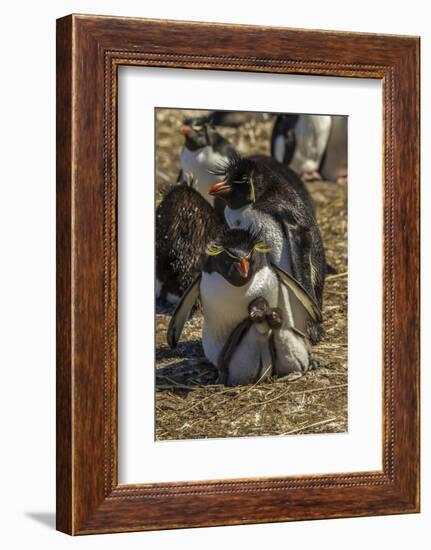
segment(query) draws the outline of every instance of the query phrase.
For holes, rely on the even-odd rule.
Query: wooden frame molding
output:
[[[250,523],[418,512],[419,504],[419,38],[262,27],[73,15],[57,20],[57,529],[70,534],[79,534]],[[384,198],[383,335],[383,470],[371,472],[198,482],[119,485],[117,475],[117,248],[116,217],[117,183],[117,66],[128,65],[274,73],[305,74],[381,79],[383,83],[384,125]]]

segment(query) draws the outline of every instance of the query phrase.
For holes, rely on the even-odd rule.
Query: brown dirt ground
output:
[[[186,323],[181,342],[176,350],[169,349],[165,340],[170,314],[156,313],[156,440],[169,440],[244,436],[347,432],[347,189],[327,181],[307,185],[316,203],[317,215],[325,245],[327,260],[337,270],[337,274],[327,276],[325,288],[323,313],[326,336],[313,350],[321,365],[318,369],[293,380],[276,380],[266,383],[230,388],[215,384],[217,370],[205,359],[201,344],[202,316],[198,312]],[[181,121],[189,112],[173,110],[158,110],[156,131],[157,141],[157,189],[169,182],[175,182],[179,169],[179,153],[183,139],[178,129]],[[238,128],[220,128],[221,132],[244,154],[263,153],[268,154],[273,121],[257,121],[253,119]]]

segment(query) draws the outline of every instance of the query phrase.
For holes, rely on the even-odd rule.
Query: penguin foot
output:
[[[347,181],[348,183],[347,176],[340,176],[338,177],[337,178],[336,183],[341,186],[347,186]]]
[[[309,369],[307,370],[314,370],[320,367],[320,362],[318,358],[312,354],[310,352],[309,359]]]
[[[290,382],[296,380],[302,377],[303,376],[303,372],[295,371],[283,376],[277,377],[277,381],[280,382],[285,382],[283,381]]]
[[[301,174],[301,178],[302,178],[304,182],[309,182],[320,181],[323,179],[318,171],[312,171],[310,172],[304,172]]]
[[[259,297],[254,300],[250,303],[248,307],[250,320],[254,323],[261,323],[265,321],[268,313],[269,307],[268,303],[263,297]]]
[[[266,319],[270,328],[275,329],[280,329],[282,325],[283,319],[282,311],[279,307],[275,307],[273,308],[269,308],[267,314]]]

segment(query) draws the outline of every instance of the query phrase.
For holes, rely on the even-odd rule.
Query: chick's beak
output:
[[[186,137],[190,135],[193,131],[193,129],[189,126],[185,124],[182,124],[180,128],[181,133]]]
[[[220,182],[217,182],[212,185],[209,190],[209,195],[214,196],[222,196],[230,192],[232,188],[231,187],[231,186],[224,181]]]
[[[239,262],[235,262],[234,265],[237,270],[243,278],[247,278],[249,273],[249,262],[244,258],[242,258]]]

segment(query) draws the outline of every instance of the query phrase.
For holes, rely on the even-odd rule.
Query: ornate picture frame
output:
[[[72,15],[57,20],[57,529],[69,534],[81,534],[222,525],[419,512],[419,38],[415,37],[108,17]],[[170,482],[130,485],[118,484],[117,287],[117,78],[119,65],[291,74],[380,79],[383,91],[383,259],[383,411],[382,470],[252,479]]]

